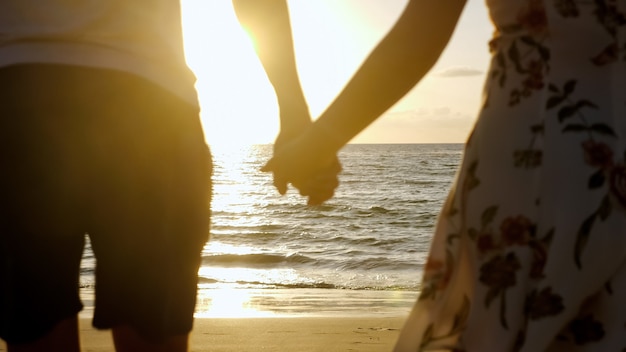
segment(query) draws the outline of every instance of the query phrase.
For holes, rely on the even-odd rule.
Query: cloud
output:
[[[431,109],[419,109],[387,113],[353,140],[352,143],[461,143],[465,142],[475,121],[475,116],[457,112],[448,107],[440,107]]]
[[[433,75],[440,77],[462,77],[477,76],[485,74],[482,70],[475,69],[470,67],[462,66],[452,66],[437,72]]]

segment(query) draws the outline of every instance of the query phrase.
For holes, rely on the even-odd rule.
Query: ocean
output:
[[[422,267],[426,258],[435,222],[457,170],[463,151],[463,144],[349,144],[338,154],[343,168],[340,178],[340,185],[332,199],[319,206],[307,206],[306,201],[293,188],[283,197],[273,188],[271,175],[257,171],[271,157],[272,145],[261,145],[213,150],[214,164],[211,237],[204,249],[199,273],[198,316],[220,316],[219,307],[231,312],[235,301],[239,310],[261,313],[296,313],[314,310],[337,311],[375,309],[386,312],[411,306],[418,293]],[[88,308],[93,285],[94,257],[87,247],[81,269],[81,285]]]

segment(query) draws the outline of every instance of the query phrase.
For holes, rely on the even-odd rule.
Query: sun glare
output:
[[[249,38],[239,24],[230,1],[183,0],[183,25],[186,55],[188,63],[198,78],[197,85],[202,112],[202,119],[209,144],[213,146],[232,146],[272,143],[278,132],[278,110],[275,94],[255,53]],[[290,1],[289,5],[299,74],[311,113],[315,119],[334,98],[353,73],[369,50],[370,43],[364,42],[359,32],[362,26],[357,25],[346,15],[347,11],[332,1],[321,1],[310,2]]]
[[[251,42],[237,20],[230,0],[181,0],[183,15],[183,27],[187,61],[198,78],[197,85],[202,112],[202,121],[210,146],[238,146],[272,143],[278,132],[278,109],[274,92],[255,53]],[[370,52],[391,27],[406,5],[407,0],[318,0],[310,1],[288,0],[300,80],[313,118],[317,118],[334,99]],[[390,113],[425,110],[430,111],[446,107],[463,114],[462,137],[456,142],[463,142],[476,110],[481,104],[482,77],[443,78],[432,75],[425,79],[401,101],[390,109]],[[487,50],[476,50],[479,44],[481,49],[489,39],[492,31],[484,4],[470,3],[450,44],[435,67],[433,72],[449,67],[466,66],[481,69],[488,63],[489,57]],[[435,130],[426,130],[423,123],[426,117],[417,117],[403,130],[428,131],[408,138],[405,142],[424,142],[423,135],[449,141],[446,122],[457,123],[452,119],[441,119],[435,114],[429,114],[441,121]],[[391,125],[378,123],[366,130],[369,143],[397,141],[397,131]],[[353,142],[364,142],[359,135]]]
[[[199,277],[205,279],[198,284],[199,288],[195,316],[201,318],[270,317],[280,312],[283,316],[295,308],[291,303],[294,299],[292,291],[280,289],[282,285],[291,283],[296,284],[304,279],[292,268],[259,268],[204,266],[199,269]],[[275,297],[282,294],[282,298]]]
[[[187,61],[197,78],[196,86],[199,96],[202,120],[207,140],[212,147],[235,147],[245,145],[267,143],[273,142],[278,130],[278,115],[275,95],[244,31],[239,25],[230,1],[182,0],[184,40]]]
[[[197,318],[232,318],[255,317],[270,317],[276,315],[271,312],[263,311],[255,307],[254,300],[255,294],[251,291],[232,288],[221,288],[210,290],[201,290],[197,299],[197,307],[194,316]]]

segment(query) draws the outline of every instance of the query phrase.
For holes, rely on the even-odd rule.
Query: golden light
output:
[[[273,142],[278,130],[278,122],[276,100],[274,93],[247,37],[237,21],[230,1],[182,0],[184,40],[187,62],[197,77],[197,87],[201,108],[202,120],[207,140],[211,146],[236,148],[238,146]]]
[[[215,279],[220,282],[215,284],[209,283],[200,283],[197,298],[196,310],[194,315],[199,318],[217,318],[270,317],[279,314],[284,315],[291,308],[290,303],[293,299],[292,295],[296,293],[289,290],[282,290],[276,287],[264,288],[259,288],[259,282],[299,282],[298,274],[292,269],[256,269],[232,267],[202,267],[199,272],[200,277]],[[235,282],[228,281],[233,277],[237,277],[241,281]],[[276,297],[279,293],[284,298]]]
[[[182,0],[185,48],[188,63],[198,78],[197,87],[201,103],[203,123],[209,144],[217,146],[231,146],[272,143],[278,131],[278,110],[275,94],[254,52],[253,46],[245,32],[239,25],[230,1]],[[355,21],[358,17],[352,13],[353,8],[343,6],[335,1],[319,0],[310,2],[289,1],[289,7],[300,79],[313,118],[317,117],[334,98],[358,67],[377,39],[364,29],[363,24]]]
[[[245,33],[240,27],[230,0],[181,0],[187,60],[197,77],[204,126],[208,142],[213,146],[227,146],[272,143],[278,131],[277,108],[274,93]],[[317,118],[335,97],[369,53],[391,27],[406,5],[407,0],[372,1],[350,0],[320,0],[310,1],[288,0],[300,79],[313,118]],[[472,78],[447,79],[425,79],[401,101],[388,111],[392,113],[435,109],[448,106],[463,114],[463,137],[455,142],[463,142],[477,110],[481,105],[483,77],[477,76]],[[484,48],[493,32],[484,3],[469,3],[450,44],[435,67],[433,72],[452,66],[466,66],[483,69],[489,61],[489,53]],[[397,142],[397,132],[383,123],[377,123],[366,130],[367,138],[356,137],[353,142],[380,143]],[[401,142],[424,142],[424,137],[450,139],[443,122],[436,130],[426,129],[420,116],[407,127],[417,132],[414,137]],[[465,79],[461,85],[459,79]]]
[[[200,291],[197,301],[197,307],[194,316],[197,318],[232,318],[255,317],[269,317],[274,315],[273,313],[259,310],[254,308],[253,299],[254,295],[252,291],[239,289],[226,288]]]

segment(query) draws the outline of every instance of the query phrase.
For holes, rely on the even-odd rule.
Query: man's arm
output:
[[[276,93],[280,114],[280,133],[274,144],[275,153],[304,132],[311,124],[310,115],[298,77],[288,8],[285,0],[233,0],[233,5],[240,23],[248,32],[254,42],[256,52]],[[334,190],[338,185],[337,174],[342,170],[335,153],[331,158],[329,162],[310,172],[308,177],[299,179],[290,179],[286,174],[279,171],[274,172],[273,177],[275,186],[281,194],[286,194],[288,183],[292,183],[299,190],[301,195],[308,196],[308,204],[320,204],[333,196]]]
[[[233,5],[239,22],[253,40],[256,52],[276,93],[280,112],[280,125],[282,138],[290,138],[300,134],[311,122],[308,107],[300,83],[297,71],[288,7],[285,0],[233,0]]]

